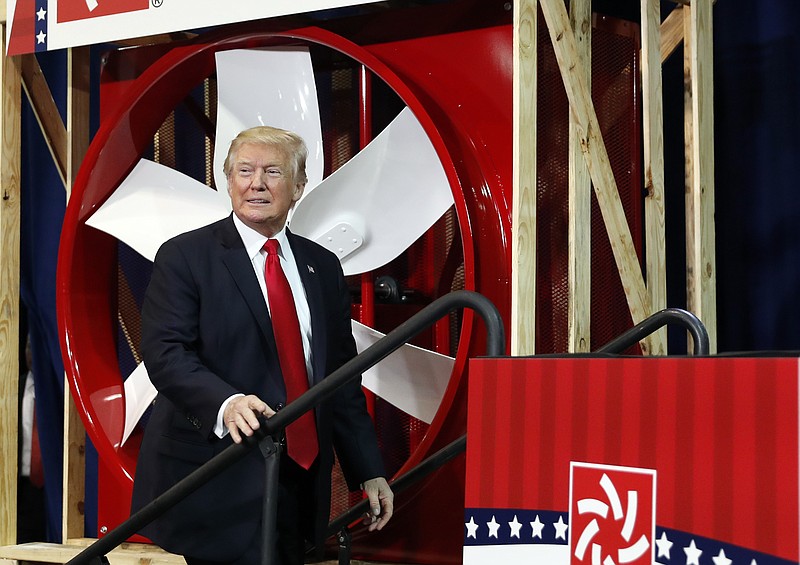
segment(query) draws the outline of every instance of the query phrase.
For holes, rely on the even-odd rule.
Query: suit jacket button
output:
[[[281,410],[284,407],[284,403],[278,403],[275,408],[276,413],[277,412]]]

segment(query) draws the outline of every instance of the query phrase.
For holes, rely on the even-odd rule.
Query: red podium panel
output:
[[[577,564],[757,565],[798,563],[798,358],[576,358],[475,359],[470,362],[464,545],[464,564]]]

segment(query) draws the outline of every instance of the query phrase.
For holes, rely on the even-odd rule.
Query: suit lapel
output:
[[[261,331],[272,348],[276,359],[275,339],[267,308],[259,285],[254,275],[252,264],[244,248],[243,243],[230,217],[219,224],[214,233],[220,243],[222,259],[234,282],[253,314]],[[287,234],[295,259],[300,277],[305,290],[311,317],[313,372],[315,384],[326,376],[327,351],[324,298],[319,267],[312,258],[302,240],[287,229]]]
[[[222,259],[240,293],[252,312],[262,333],[274,348],[275,340],[267,309],[261,289],[253,271],[253,266],[230,216],[227,220],[218,224],[219,228],[215,233],[222,247]]]
[[[305,290],[311,317],[313,373],[314,384],[318,382],[326,376],[326,351],[327,345],[326,341],[324,301],[318,266],[307,252],[306,247],[296,236],[287,229],[287,236],[289,240],[301,280]]]

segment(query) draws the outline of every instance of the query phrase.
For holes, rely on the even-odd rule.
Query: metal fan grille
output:
[[[539,39],[537,228],[537,353],[564,352],[568,350],[568,256],[568,124],[569,106],[549,36],[541,32]],[[592,96],[611,165],[635,245],[641,256],[642,181],[640,158],[639,50],[638,31],[633,23],[599,17],[595,19],[592,37]],[[592,195],[591,258],[591,350],[595,349],[633,326],[630,314],[596,198]],[[540,29],[547,29],[540,13]]]

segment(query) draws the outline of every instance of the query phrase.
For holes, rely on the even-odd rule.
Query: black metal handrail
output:
[[[682,309],[674,308],[668,308],[655,313],[608,343],[596,350],[597,353],[620,353],[624,351],[667,324],[674,323],[682,326],[690,332],[693,341],[694,355],[708,355],[710,350],[708,333],[702,322],[692,313]]]
[[[682,309],[670,308],[658,312],[606,344],[595,352],[614,354],[620,353],[655,331],[668,324],[673,323],[683,326],[690,331],[694,342],[695,355],[707,355],[709,350],[709,340],[706,328],[695,315]],[[393,492],[398,493],[430,474],[466,450],[466,435],[463,435],[423,461],[403,475],[391,482]],[[347,528],[368,510],[369,501],[364,499],[341,514],[329,523],[328,536],[338,535],[340,554],[339,564],[349,563],[349,550],[350,540]]]
[[[256,436],[240,444],[233,444],[138,511],[121,524],[68,561],[67,565],[87,565],[97,563],[107,563],[106,554],[231,465],[245,457],[254,446],[263,442],[268,445],[290,424],[352,380],[399,348],[425,329],[456,308],[471,308],[480,315],[487,329],[486,356],[501,356],[505,349],[504,329],[499,312],[492,302],[480,294],[469,291],[455,291],[437,299],[303,394],[269,419],[264,421]],[[270,529],[264,528],[265,538],[273,534]],[[275,453],[267,454],[268,448],[262,448],[266,457]],[[271,542],[265,539],[265,546],[269,547]]]
[[[463,435],[421,462],[410,470],[391,482],[392,491],[397,494],[414,484],[465,451],[466,447],[466,435]],[[369,499],[363,499],[338,516],[329,523],[327,533],[328,537],[335,535],[363,515],[369,508]]]
[[[69,561],[67,565],[106,563],[105,554],[119,545],[140,529],[232,464],[247,455],[257,442],[265,453],[272,447],[271,439],[306,411],[335,392],[339,388],[393,352],[441,317],[458,307],[470,307],[480,314],[487,328],[486,356],[501,356],[505,346],[504,331],[499,313],[491,302],[479,294],[467,291],[457,291],[438,299],[329,376],[268,420],[264,421],[257,438],[248,438],[244,444],[234,444],[204,465]],[[705,327],[695,315],[685,310],[670,308],[656,313],[598,349],[597,353],[620,353],[667,324],[673,323],[686,327],[693,339],[695,355],[709,355],[709,339]],[[463,435],[391,483],[393,490],[398,493],[428,475],[466,450],[466,435]],[[363,500],[329,523],[328,535],[347,533],[345,528],[367,510],[368,500]],[[272,534],[265,529],[266,536]]]
[[[448,462],[466,450],[466,435],[463,435],[424,460],[404,474],[390,483],[393,493],[397,495],[406,489],[445,465]],[[329,523],[327,531],[327,537],[336,536],[339,549],[339,565],[350,565],[351,545],[351,539],[349,531],[349,525],[368,512],[370,501],[365,498],[341,514]]]

